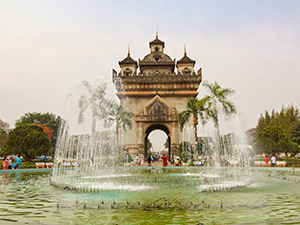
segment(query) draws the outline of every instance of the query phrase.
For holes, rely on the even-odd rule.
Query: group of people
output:
[[[161,160],[162,162],[162,166],[164,167],[168,165],[169,163],[171,164],[175,164],[173,165],[178,166],[182,163],[181,162],[180,158],[181,157],[172,155],[172,157],[170,158],[165,154],[161,155],[163,156],[158,155],[154,155],[150,153],[149,153],[146,158],[147,166],[151,166],[152,163],[156,163],[156,162]],[[137,165],[145,166],[144,165],[144,159],[142,155],[140,158],[137,158]]]
[[[148,167],[149,166],[151,166],[151,163],[155,162],[159,160],[159,157],[157,156],[158,155],[154,156],[151,154],[149,154],[147,158]],[[167,166],[168,164],[168,158],[164,153],[162,157],[161,156],[162,162],[162,166]]]
[[[161,157],[158,155],[154,155],[150,153],[149,153],[145,159],[144,156],[136,157],[135,163],[137,164],[135,165],[142,166],[146,166],[146,165],[144,165],[146,160],[147,165],[148,166],[151,166],[152,163],[156,163],[158,161],[162,160],[162,164],[163,166],[167,166],[168,164],[169,159],[164,153],[162,157]]]
[[[264,161],[267,166],[269,165],[269,162],[271,162],[271,166],[274,167],[275,167],[276,163],[276,156],[273,154],[269,159],[268,155],[265,155],[265,157]]]
[[[12,169],[16,169],[21,168],[21,166],[23,163],[21,157],[18,155],[16,155],[16,161],[13,156],[5,156],[2,162],[2,164],[3,170]]]

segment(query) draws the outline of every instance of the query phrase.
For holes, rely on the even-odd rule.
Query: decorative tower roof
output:
[[[112,78],[117,90],[117,94],[120,99],[124,97],[138,97],[144,98],[153,97],[157,95],[160,96],[166,96],[170,97],[173,96],[196,97],[198,93],[197,90],[202,80],[202,72],[200,68],[195,74],[194,67],[196,61],[189,58],[186,53],[186,48],[184,48],[184,55],[176,64],[176,60],[163,52],[164,46],[164,42],[158,39],[158,35],[157,32],[155,40],[149,42],[150,48],[150,52],[141,59],[138,59],[138,63],[130,57],[130,52],[128,48],[128,55],[126,58],[119,62],[120,68],[120,73],[112,69]],[[177,66],[177,70],[175,73],[175,66]],[[142,110],[141,115],[145,112]]]
[[[128,53],[127,57],[122,60],[123,61],[119,61],[120,68],[123,64],[124,65],[132,64],[136,65],[137,68],[137,61],[136,61],[130,57],[130,50],[128,46]]]
[[[150,53],[145,56],[141,61],[139,58],[139,65],[141,73],[151,73],[155,72],[166,73],[172,73],[174,72],[175,64],[175,58],[173,61],[167,54],[163,53],[164,43],[164,42],[158,39],[158,33],[156,33],[156,39],[150,42],[149,43],[150,49]]]
[[[162,50],[164,47],[164,42],[159,39],[158,38],[158,32],[156,32],[156,39],[150,42],[149,43],[149,47],[152,49],[151,47],[156,45],[161,46],[162,46]]]
[[[196,61],[191,59],[187,56],[186,49],[186,45],[184,48],[184,55],[181,59],[177,61],[177,65],[180,64],[193,64],[193,66],[195,65]]]

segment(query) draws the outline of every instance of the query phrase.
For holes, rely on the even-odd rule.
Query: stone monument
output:
[[[117,91],[117,95],[120,100],[120,103],[126,110],[135,113],[132,130],[127,130],[120,138],[121,144],[127,146],[131,155],[138,155],[143,154],[146,158],[147,152],[147,145],[148,135],[153,131],[159,129],[167,134],[169,145],[169,157],[172,154],[178,154],[179,145],[183,140],[179,125],[176,119],[177,114],[186,109],[186,105],[189,98],[198,96],[197,90],[202,80],[202,72],[201,68],[195,73],[194,68],[196,62],[188,57],[184,47],[184,56],[179,60],[171,59],[171,57],[164,53],[164,49],[165,43],[158,38],[158,34],[156,32],[156,38],[149,43],[150,51],[142,60],[138,59],[138,62],[131,58],[129,49],[126,58],[119,62],[120,70],[118,74],[113,68],[112,79]]]

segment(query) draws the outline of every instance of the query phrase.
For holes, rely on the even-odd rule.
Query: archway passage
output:
[[[145,132],[144,145],[144,155],[147,159],[148,149],[147,141],[150,133],[155,130],[160,130],[166,133],[168,142],[168,154],[170,157],[171,151],[171,142],[170,133],[169,129],[165,126],[160,124],[156,124],[147,128]]]

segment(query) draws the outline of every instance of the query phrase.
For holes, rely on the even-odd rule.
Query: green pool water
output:
[[[273,168],[252,170],[253,183],[245,187],[228,191],[214,192],[200,192],[196,185],[177,185],[167,180],[155,188],[135,190],[105,190],[95,193],[76,192],[57,188],[50,185],[51,171],[16,171],[8,173],[0,173],[2,177],[0,185],[0,224],[120,224],[250,224],[300,224],[300,170]],[[178,177],[175,172],[171,177]]]

